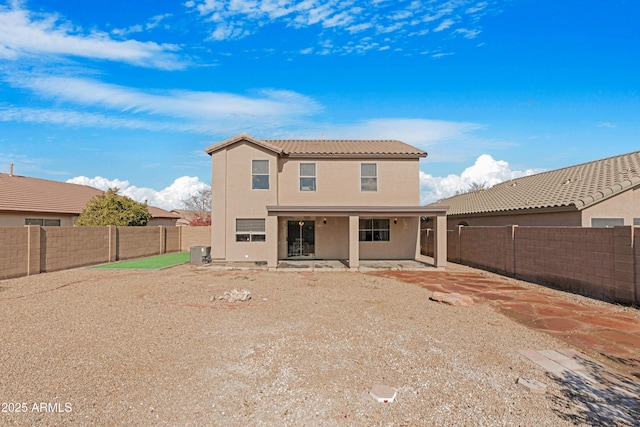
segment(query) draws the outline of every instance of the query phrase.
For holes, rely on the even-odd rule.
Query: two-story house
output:
[[[446,262],[446,207],[429,208],[419,206],[419,159],[426,156],[425,152],[402,142],[390,140],[261,140],[243,133],[204,149],[212,157],[212,259],[231,261],[266,261],[269,268],[276,268],[279,260],[307,258],[347,260],[350,269],[358,269],[360,259],[418,259],[420,255],[420,217],[434,217],[436,237],[435,267],[444,267]]]

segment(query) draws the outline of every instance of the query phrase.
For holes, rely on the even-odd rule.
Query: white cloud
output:
[[[490,187],[504,181],[541,172],[543,170],[532,169],[528,169],[524,171],[512,170],[508,162],[501,160],[494,160],[493,157],[487,154],[483,154],[478,157],[473,165],[467,168],[459,175],[452,174],[445,177],[435,177],[429,174],[420,171],[421,192],[421,203],[426,204],[434,202],[454,195],[458,192],[466,191],[474,183],[483,183]]]
[[[11,7],[0,6],[0,58],[16,60],[29,56],[36,57],[43,55],[64,56],[71,56],[128,63],[138,66],[166,69],[177,69],[184,68],[185,64],[179,61],[173,52],[179,50],[176,45],[130,40],[113,40],[108,33],[96,31],[86,31],[62,20],[57,14],[37,14],[21,8],[18,2],[14,2]]]
[[[435,32],[439,32],[449,28],[455,23],[452,19],[445,19],[434,29],[432,30]]]
[[[172,15],[170,14],[164,14],[160,15],[153,16],[145,25],[140,24],[136,24],[126,28],[114,29],[110,32],[113,34],[119,36],[125,36],[130,34],[137,33],[150,30],[155,28],[159,26],[161,22]]]
[[[91,79],[37,75],[37,76],[6,78],[13,86],[30,89],[39,96],[59,102],[68,102],[87,107],[103,109],[106,113],[90,112],[79,113],[58,108],[54,110],[32,109],[24,107],[0,108],[0,120],[6,121],[13,120],[32,122],[66,124],[77,126],[105,126],[157,130],[173,129],[179,131],[211,132],[232,131],[245,127],[270,127],[287,124],[321,111],[321,106],[309,97],[288,90],[264,89],[255,91],[251,96],[220,92],[203,92],[179,90],[145,91],[122,86],[103,83]],[[175,119],[167,122],[166,117]]]
[[[598,124],[597,122],[597,127],[604,127],[612,129],[615,129],[617,126],[617,124],[609,122],[599,122]]]
[[[79,176],[65,181],[71,183],[85,185],[104,190],[116,187],[120,190],[119,194],[127,196],[139,202],[147,201],[148,205],[159,207],[168,210],[184,208],[183,200],[187,199],[201,190],[210,187],[205,183],[200,181],[198,177],[193,177],[185,176],[175,179],[173,183],[167,187],[160,190],[144,187],[138,187],[130,184],[129,180],[114,179],[110,179],[98,176],[91,178],[84,176]]]
[[[467,9],[466,12],[468,14],[473,14],[479,12],[483,10],[488,6],[488,2],[484,1],[478,3],[474,6]]]
[[[465,28],[459,28],[454,31],[455,34],[460,34],[464,36],[465,38],[469,39],[473,39],[477,37],[481,32],[481,30],[475,29],[470,30]]]
[[[464,25],[476,24],[483,13],[477,13],[490,8],[490,2],[473,0],[434,0],[426,2],[412,1],[407,6],[406,2],[370,1],[364,7],[354,0],[305,0],[301,1],[289,0],[188,0],[184,5],[199,12],[205,24],[211,26],[211,39],[220,41],[247,37],[269,26],[277,23],[293,29],[316,27],[321,31],[318,37],[326,37],[325,30],[340,38],[340,44],[333,50],[316,50],[315,54],[346,53],[364,53],[360,50],[342,48],[352,41],[348,35],[365,32],[372,37],[381,38],[386,33],[397,33],[394,43],[402,43],[409,34],[428,34],[432,22],[440,22],[433,32],[439,32],[459,24]]]
[[[466,137],[473,132],[483,129],[484,125],[468,122],[457,122],[440,120],[418,119],[407,119],[379,118],[346,125],[314,125],[304,137],[309,138],[317,138],[323,131],[327,139],[393,139],[400,140],[416,147],[427,150],[434,145],[448,141],[454,142]],[[299,133],[296,137],[301,137]]]

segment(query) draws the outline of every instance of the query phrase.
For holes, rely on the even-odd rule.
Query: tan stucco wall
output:
[[[288,254],[287,241],[287,224],[289,220],[315,221],[315,259],[349,259],[349,217],[323,217],[301,216],[299,217],[280,217],[278,225],[280,239],[278,246],[278,259],[286,258]],[[390,240],[381,242],[359,242],[359,251],[360,259],[414,259],[416,255],[416,244],[418,244],[418,218],[402,217],[397,218],[397,223],[394,224],[394,218],[384,217],[390,220]],[[324,218],[328,221],[324,225]],[[372,218],[364,216],[360,218]]]
[[[623,192],[611,198],[589,207],[582,211],[582,222],[584,227],[591,227],[591,218],[624,218],[624,225],[633,225],[633,218],[640,218],[640,186]]]
[[[580,211],[566,212],[551,212],[531,214],[505,215],[465,216],[448,217],[448,229],[452,230],[464,220],[470,226],[501,226],[508,225],[531,226],[574,226],[591,227],[591,218],[624,218],[624,225],[633,225],[633,218],[640,218],[640,186],[629,190]]]
[[[345,205],[360,206],[380,206],[407,205],[418,206],[420,201],[419,174],[419,159],[296,159],[279,159],[279,165],[281,172],[279,178],[279,191],[278,196],[280,205],[341,206]],[[316,163],[316,191],[299,191],[299,175],[300,163]],[[361,163],[377,163],[377,192],[361,191],[360,183]]]
[[[360,259],[366,260],[369,259],[416,259],[416,247],[419,237],[418,232],[419,222],[419,218],[404,217],[399,217],[394,225],[394,218],[390,218],[390,229],[389,234],[390,240],[386,242],[360,242],[359,247]]]
[[[0,226],[25,226],[25,218],[44,219],[49,219],[60,220],[62,226],[72,226],[77,218],[77,215],[54,214],[31,212],[0,212]]]
[[[211,236],[212,258],[233,261],[267,261],[271,235],[267,235],[267,242],[235,242],[235,219],[240,218],[267,218],[266,205],[298,206],[418,206],[420,196],[418,159],[298,159],[279,158],[275,153],[242,141],[212,154],[212,217]],[[277,253],[279,258],[287,257],[287,221],[295,219],[315,220],[316,258],[331,259],[347,259],[349,255],[349,221],[346,213],[344,216],[328,216],[326,225],[322,216],[279,218],[277,227],[278,231]],[[415,259],[418,234],[418,218],[399,218],[397,225],[391,217],[391,242],[361,242],[361,259]],[[269,160],[270,185],[268,190],[252,190],[251,160]],[[377,192],[362,192],[360,188],[360,165],[364,162],[377,164]],[[301,162],[316,164],[316,191],[299,191],[299,166]]]
[[[213,202],[212,213],[212,258],[234,261],[246,260],[251,261],[265,261],[267,257],[267,242],[235,242],[235,219],[240,218],[267,218],[266,205],[277,205],[277,165],[276,156],[271,152],[246,143],[240,143],[214,153],[212,157],[212,198]],[[252,190],[252,160],[269,160],[269,190]]]
[[[468,216],[447,217],[447,229],[452,230],[464,220],[469,226],[503,226],[508,225],[531,226],[581,226],[581,215],[579,211],[573,212],[556,212],[532,214],[506,215]]]
[[[150,226],[165,226],[169,227],[176,226],[177,219],[165,218],[153,218],[145,225]]]
[[[323,217],[300,216],[298,217],[278,217],[278,231],[280,238],[278,244],[278,259],[286,258],[288,254],[287,241],[287,224],[289,220],[315,221],[315,258],[320,259],[348,259],[348,238],[349,228],[348,217],[326,217],[326,224],[324,224]]]
[[[78,217],[77,215],[63,214],[56,214],[32,212],[0,212],[0,226],[24,226],[26,218],[41,219],[49,219],[60,220],[60,226],[73,226]],[[164,218],[153,218],[148,222],[147,226],[176,226],[176,219]]]

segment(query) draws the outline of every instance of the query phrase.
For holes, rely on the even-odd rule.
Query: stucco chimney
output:
[[[10,167],[9,176],[13,176],[13,168],[14,164],[12,164],[14,163],[10,164]]]

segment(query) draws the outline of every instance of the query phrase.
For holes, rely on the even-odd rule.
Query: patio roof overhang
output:
[[[363,216],[383,216],[414,217],[418,216],[425,217],[429,217],[446,216],[448,206],[429,207],[421,206],[290,206],[268,205],[266,207],[269,216],[308,216],[312,215],[323,216],[348,216],[352,215]]]

